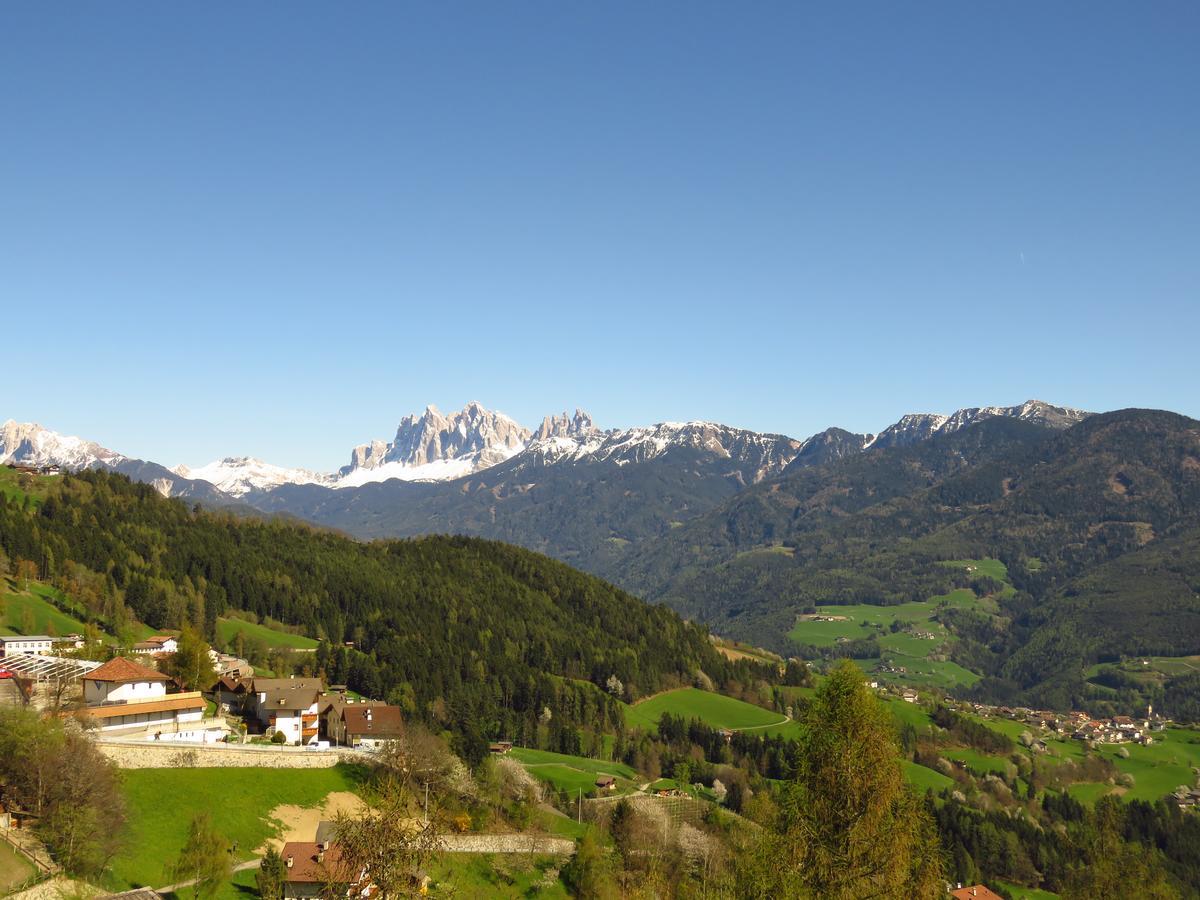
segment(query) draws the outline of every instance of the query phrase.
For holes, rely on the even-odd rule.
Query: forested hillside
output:
[[[628,464],[622,459],[585,460],[577,464],[550,464],[526,454],[454,482],[452,489],[445,484],[392,481],[365,485],[351,492],[312,485],[286,485],[250,500],[265,512],[284,512],[365,538],[418,535],[439,532],[483,535],[546,553],[592,573],[608,577],[630,546],[668,533],[682,522],[725,502],[754,480],[756,463],[696,446],[673,446],[660,456]]]
[[[354,651],[321,649],[323,663],[364,693],[396,700],[412,713],[437,720],[477,748],[484,738],[518,734],[539,724],[566,731],[581,725],[605,731],[621,717],[617,698],[600,688],[616,675],[625,700],[694,679],[699,670],[720,678],[733,666],[715,652],[703,628],[687,624],[669,609],[648,605],[602,581],[538,554],[503,544],[468,538],[438,537],[365,544],[289,522],[253,520],[208,512],[160,497],[152,488],[109,473],[85,472],[56,479],[37,499],[18,493],[0,496],[0,548],[10,561],[31,560],[40,578],[70,585],[73,598],[110,631],[120,631],[133,617],[157,629],[195,623],[212,637],[217,617],[235,608],[297,626],[336,647],[353,640]]]
[[[792,646],[786,637],[800,611],[821,604],[893,604],[926,599],[979,580],[943,561],[991,557],[1003,561],[1015,590],[1005,590],[998,614],[973,622],[961,615],[957,623],[965,641],[957,661],[988,676],[978,690],[993,697],[1029,697],[1064,706],[1080,696],[1086,665],[1124,654],[1182,655],[1200,653],[1200,531],[1200,423],[1166,412],[1129,410],[1092,417],[1062,433],[995,419],[913,447],[887,449],[801,471],[755,487],[660,540],[640,547],[616,578],[627,586],[712,625],[717,631],[785,652]],[[979,583],[977,594],[990,593],[1001,585]]]

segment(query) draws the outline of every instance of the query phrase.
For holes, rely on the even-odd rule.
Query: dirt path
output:
[[[264,854],[271,845],[277,850],[281,850],[284,843],[291,841],[314,841],[319,822],[333,819],[340,813],[354,814],[363,808],[363,801],[356,795],[349,792],[335,792],[328,795],[320,807],[303,807],[291,805],[281,805],[272,810],[271,817],[279,823],[280,827],[279,835],[270,839],[254,852]]]

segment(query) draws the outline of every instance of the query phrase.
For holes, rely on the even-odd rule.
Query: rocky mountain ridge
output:
[[[645,464],[672,450],[688,449],[714,460],[729,460],[737,465],[723,473],[741,484],[752,484],[802,466],[818,464],[875,448],[910,445],[938,434],[948,434],[988,417],[1008,417],[1061,429],[1084,419],[1089,413],[1033,400],[1016,406],[963,408],[950,415],[908,414],[878,434],[857,434],[833,427],[802,441],[780,434],[765,434],[706,421],[666,422],[629,428],[601,430],[584,410],[545,417],[537,430],[530,430],[504,414],[471,401],[461,411],[444,414],[431,404],[422,414],[403,417],[391,442],[377,440],[354,447],[348,464],[332,474],[276,465],[250,456],[232,456],[198,467],[180,465],[171,469],[136,460],[83,439],[63,436],[36,425],[7,422],[0,431],[0,460],[38,465],[57,464],[73,470],[100,465],[124,469],[170,496],[237,499],[267,494],[287,485],[309,485],[337,489],[351,489],[383,481],[444,482],[457,480],[507,463],[535,480],[539,469],[554,465],[610,462],[620,466]]]

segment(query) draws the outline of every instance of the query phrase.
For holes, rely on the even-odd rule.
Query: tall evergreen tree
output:
[[[944,866],[931,816],[904,781],[896,735],[888,713],[864,685],[861,669],[844,660],[821,686],[801,720],[805,728],[795,776],[781,791],[778,819],[761,844],[756,862],[749,867],[748,877],[756,889],[778,897],[817,897],[835,900],[874,898],[881,900],[939,900],[945,893]]]

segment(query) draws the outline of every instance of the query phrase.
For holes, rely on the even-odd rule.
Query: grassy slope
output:
[[[1001,881],[996,882],[996,887],[1002,887],[1016,900],[1058,900],[1059,895],[1045,890],[1017,885]]]
[[[445,854],[430,869],[430,875],[433,880],[429,893],[431,897],[452,896],[461,900],[482,900],[486,898],[565,898],[569,896],[563,884],[556,878],[546,878],[547,870],[558,870],[564,864],[560,858],[522,855],[458,854]]]
[[[160,887],[172,881],[166,872],[182,846],[192,817],[201,812],[209,812],[218,831],[230,841],[238,841],[238,859],[247,859],[275,830],[268,816],[277,805],[317,806],[330,792],[354,790],[358,783],[357,770],[341,765],[330,769],[199,768],[124,770],[123,776],[128,818],[125,848],[112,862],[108,885],[121,890],[136,886]]]
[[[1128,800],[1157,800],[1181,786],[1197,784],[1192,767],[1200,767],[1200,730],[1173,728],[1154,735],[1155,743],[1149,746],[1133,744],[1102,745],[1097,752],[1114,764],[1119,771],[1134,776],[1134,784],[1132,788],[1118,790],[1119,795]],[[972,771],[982,774],[990,771],[1001,772],[1007,759],[1004,755],[988,755],[972,749],[951,749],[942,754],[948,758],[964,761]],[[1083,743],[1070,739],[1046,738],[1049,748],[1048,756],[1053,759],[1080,759],[1084,753]],[[993,730],[1007,735],[1016,741],[1025,730],[1039,737],[1038,731],[1023,723],[1005,719],[986,719],[970,716]],[[1090,803],[1115,789],[1112,785],[1097,783],[1077,783],[1069,787],[1069,791],[1076,799]],[[1130,754],[1127,759],[1120,755],[1122,748]]]
[[[84,633],[85,626],[83,622],[62,612],[49,602],[46,597],[56,593],[55,589],[43,584],[32,583],[30,592],[19,592],[11,581],[5,581],[2,588],[4,613],[0,621],[0,633],[11,634],[49,634],[59,636],[71,633]]]
[[[221,644],[232,643],[239,632],[244,634],[246,640],[258,640],[270,648],[283,648],[311,650],[318,646],[318,641],[304,636],[275,630],[263,625],[232,618],[220,618],[217,622],[218,639]]]
[[[683,688],[662,693],[624,708],[627,724],[654,730],[661,715],[665,712],[688,719],[698,719],[714,727],[735,730],[756,729],[766,726],[782,726],[786,720],[782,715],[726,696],[693,688]]]
[[[22,883],[35,874],[34,867],[28,861],[5,842],[0,842],[0,896],[12,888]]]
[[[572,794],[581,789],[586,793],[595,789],[595,780],[598,774],[612,775],[618,779],[618,789],[623,790],[635,785],[639,780],[636,772],[625,764],[523,748],[514,748],[509,755],[524,766],[536,777],[549,783],[557,790],[565,790]]]
[[[935,793],[939,793],[944,789],[954,785],[953,779],[933,770],[909,761],[904,760],[904,772],[906,780],[921,793],[931,788]]]
[[[26,493],[20,486],[22,476],[6,466],[0,466],[0,493],[12,500],[23,501]],[[39,504],[44,497],[49,486],[60,480],[60,476],[28,476],[29,487],[28,494],[34,504]]]

